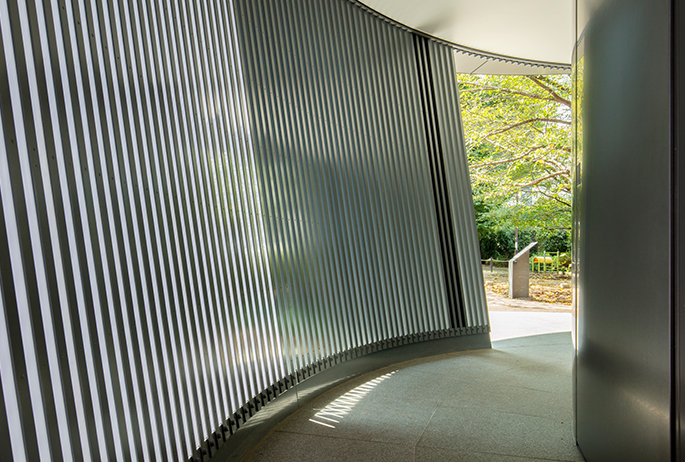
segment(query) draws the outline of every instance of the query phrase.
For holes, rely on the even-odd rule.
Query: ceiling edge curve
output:
[[[571,73],[571,64],[559,63],[531,60],[498,54],[466,47],[453,42],[448,41],[408,26],[381,13],[358,0],[346,0],[370,14],[394,26],[404,30],[427,38],[435,42],[440,43],[449,47],[460,53],[475,57],[481,58],[486,60],[505,63],[527,67],[551,70],[564,73]]]

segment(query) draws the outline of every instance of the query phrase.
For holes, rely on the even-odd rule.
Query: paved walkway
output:
[[[571,331],[573,319],[571,313],[552,313],[530,312],[490,311],[491,331],[491,341],[495,341],[550,333],[567,332]]]
[[[466,462],[584,461],[574,443],[572,433],[571,360],[573,356],[570,333],[555,333],[493,342],[493,349],[452,353],[400,364],[371,373],[346,383],[324,394],[292,415],[263,440],[248,458],[249,462],[279,461],[284,462],[333,461]]]
[[[572,430],[571,370],[573,354],[570,331],[571,321],[570,307],[563,305],[556,306],[530,301],[513,301],[488,293],[492,329],[493,349],[451,353],[398,364],[354,379],[324,394],[293,414],[264,439],[246,459],[250,462],[278,461],[283,462],[334,461],[467,462],[584,461],[573,441]]]
[[[571,306],[559,304],[549,304],[529,300],[509,299],[493,292],[486,290],[491,326],[491,340],[493,341],[541,334],[572,331],[573,318],[571,312]]]

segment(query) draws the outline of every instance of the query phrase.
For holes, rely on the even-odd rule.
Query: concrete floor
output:
[[[524,461],[584,461],[573,441],[572,428],[571,368],[573,354],[570,332],[564,332],[523,337],[493,342],[493,349],[451,353],[425,359],[403,363],[362,376],[327,392],[292,415],[263,440],[246,459],[251,462],[274,461],[421,461],[519,462]],[[543,316],[560,313],[504,313],[506,318],[519,314],[518,324],[529,324],[534,321],[530,315]],[[495,314],[492,318],[493,331],[504,318]],[[556,325],[567,322],[567,318],[544,321]],[[504,324],[511,325],[511,320],[504,320]]]

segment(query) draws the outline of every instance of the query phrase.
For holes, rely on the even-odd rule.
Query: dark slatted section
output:
[[[414,35],[414,44],[416,64],[420,85],[421,104],[424,126],[425,137],[430,167],[430,174],[438,232],[438,238],[440,246],[440,259],[445,281],[451,326],[455,327],[464,326],[463,299],[459,271],[454,229],[446,178],[446,173],[443,149],[438,118],[434,85],[433,80],[433,69],[429,47],[429,42],[426,38]]]

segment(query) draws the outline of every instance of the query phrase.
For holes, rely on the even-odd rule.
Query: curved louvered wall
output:
[[[257,1],[149,2],[84,0],[0,1],[0,290],[1,450],[16,460],[182,460],[205,457],[267,402],[316,372],[348,359],[400,344],[489,331],[472,204],[458,110],[455,73],[450,49],[387,23],[347,1]]]

